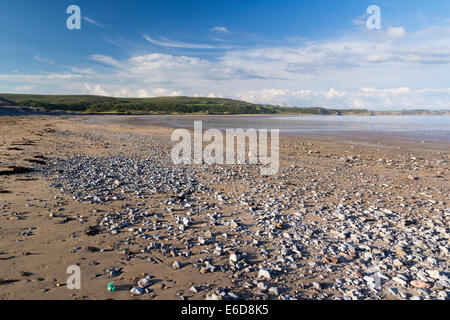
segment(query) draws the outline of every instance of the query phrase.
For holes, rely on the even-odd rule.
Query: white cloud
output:
[[[83,68],[73,67],[69,67],[72,72],[80,74],[89,75],[93,75],[98,74],[91,68]]]
[[[170,89],[160,88],[155,88],[157,89],[153,89],[152,92],[151,96],[153,97],[158,96],[179,96],[183,94],[182,91],[168,90]]]
[[[140,98],[145,98],[150,96],[146,89],[139,89],[138,92],[137,97]]]
[[[14,91],[17,92],[29,92],[35,89],[35,86],[29,85],[24,85],[26,86],[22,86],[14,87]]]
[[[222,26],[215,26],[215,27],[210,29],[211,32],[224,33],[228,34],[229,32],[227,28]]]
[[[336,90],[332,88],[328,90],[301,90],[293,91],[289,90],[267,89],[255,91],[240,92],[238,95],[240,99],[256,103],[265,103],[279,105],[300,105],[304,107],[330,107],[331,102],[333,108],[357,108],[382,109],[432,108],[436,109],[445,108],[450,108],[450,89],[430,89],[412,90],[408,88],[392,88],[386,89],[364,88],[352,90]],[[433,96],[434,93],[439,93],[439,96]]]
[[[407,36],[406,35],[406,30],[402,27],[388,27],[388,28],[387,32],[389,36],[394,37],[399,37],[399,38]]]
[[[38,55],[36,55],[32,58],[37,61],[40,62],[53,65],[55,64],[54,61],[48,58],[42,57]]]
[[[46,81],[51,82],[57,83],[58,81],[69,80],[75,80],[82,79],[84,76],[71,73],[49,73],[43,74],[0,74],[0,80],[7,81],[22,83],[28,83],[41,84]]]
[[[180,48],[191,49],[228,49],[229,47],[220,46],[216,46],[207,44],[199,44],[185,43],[172,41],[162,38],[162,40],[159,40],[151,38],[145,34],[144,39],[151,43],[159,46],[168,47]]]
[[[89,23],[90,23],[99,27],[104,28],[104,25],[101,24],[93,19],[86,16],[83,16],[82,19],[88,22]]]
[[[99,84],[92,86],[87,83],[84,84],[84,85],[88,93],[90,94],[104,96],[109,96],[110,94],[111,93],[107,91]]]
[[[103,63],[104,64],[118,68],[122,68],[123,66],[121,63],[109,56],[97,54],[96,54],[88,57],[88,59]]]

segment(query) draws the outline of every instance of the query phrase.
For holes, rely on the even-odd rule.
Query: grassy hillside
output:
[[[86,95],[37,95],[15,94],[0,94],[0,106],[4,98],[11,106],[11,101],[23,106],[33,107],[48,112],[59,110],[69,112],[94,113],[145,114],[291,114],[314,115],[441,115],[450,114],[449,110],[434,111],[428,110],[388,111],[378,111],[372,112],[365,109],[339,109],[283,107],[271,105],[260,105],[232,99],[196,97],[168,97],[146,98],[121,98]]]
[[[19,105],[37,108],[47,111],[54,111],[58,110],[70,112],[95,113],[145,114],[188,114],[192,113],[209,114],[296,114],[319,115],[362,114],[371,114],[366,110],[335,110],[323,108],[308,108],[282,107],[270,105],[265,106],[236,100],[220,98],[188,97],[168,97],[146,98],[118,98],[101,96],[83,95],[36,95],[14,94],[0,94],[0,97],[13,101]]]
[[[99,96],[67,95],[32,95],[0,94],[0,96],[24,106],[34,107],[49,111],[59,110],[92,113],[129,113],[133,114],[148,113],[199,113],[240,114],[277,113],[271,108],[265,108],[259,105],[236,100],[218,98],[174,97],[142,98],[119,98]]]

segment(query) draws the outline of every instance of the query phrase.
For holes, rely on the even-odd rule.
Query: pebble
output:
[[[279,289],[276,287],[270,287],[268,290],[268,292],[276,296],[280,295],[279,294]]]
[[[317,282],[313,282],[313,284],[312,284],[314,289],[318,290],[319,292],[322,288],[321,285]]]
[[[414,287],[424,289],[429,289],[430,287],[431,286],[427,283],[423,281],[419,280],[412,280],[410,284]]]
[[[139,280],[137,284],[139,288],[144,289],[150,286],[151,285],[151,281],[150,279],[146,277],[147,278],[143,278]]]
[[[271,275],[269,271],[263,268],[261,268],[258,273],[258,278],[263,279],[270,280],[272,279]]]
[[[405,280],[398,277],[395,277],[391,279],[396,282],[402,286],[407,286],[408,283]]]
[[[137,287],[133,287],[130,291],[130,293],[132,296],[136,296],[143,295],[145,292],[145,290],[141,288]]]

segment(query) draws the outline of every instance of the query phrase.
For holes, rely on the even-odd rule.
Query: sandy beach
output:
[[[446,299],[449,292],[450,142],[413,143],[390,136],[356,136],[351,138],[296,135],[280,135],[280,170],[276,176],[261,177],[257,165],[173,165],[170,158],[172,128],[164,126],[141,126],[132,122],[98,123],[60,117],[0,117],[0,299],[156,299],[160,300],[255,299]],[[71,264],[81,267],[81,290],[69,290],[66,285],[69,275],[65,272]],[[116,291],[107,291],[110,282],[115,284]]]

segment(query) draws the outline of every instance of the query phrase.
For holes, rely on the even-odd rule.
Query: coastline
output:
[[[412,136],[402,132],[371,132],[367,130],[337,131],[331,131],[309,130],[306,132],[285,132],[281,129],[280,134],[284,136],[300,137],[304,139],[323,140],[335,141],[340,143],[349,144],[354,143],[368,146],[387,147],[407,147],[411,149],[422,150],[435,150],[446,151],[450,150],[450,134],[445,140],[427,137]],[[128,125],[138,127],[142,127],[153,126],[165,128],[182,128],[192,130],[194,120],[199,120],[217,119],[217,116],[209,115],[202,116],[196,115],[173,115],[171,116],[163,115],[149,117],[145,116],[112,116],[108,117],[100,116],[74,118],[82,122],[93,123],[113,123],[119,125]],[[286,116],[248,115],[222,115],[219,119],[236,119],[257,118],[272,119],[283,118]],[[169,120],[175,118],[192,119],[192,124],[187,124]],[[323,116],[301,116],[301,118],[320,118]],[[293,119],[299,117],[292,115]],[[322,117],[334,117],[325,115]],[[349,118],[353,116],[341,116]],[[205,129],[210,128],[205,125]],[[417,117],[415,116],[405,116],[408,117]]]

